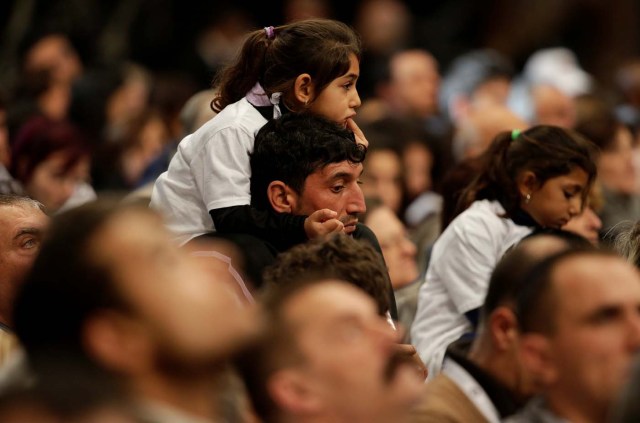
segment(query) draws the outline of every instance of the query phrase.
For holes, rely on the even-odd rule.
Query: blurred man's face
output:
[[[0,282],[0,321],[8,319],[11,304],[18,287],[31,267],[39,251],[44,230],[48,224],[49,218],[38,208],[34,206],[21,204],[13,206],[0,206]]]
[[[555,302],[554,307],[555,330],[548,337],[550,367],[553,377],[549,387],[549,398],[581,405],[587,409],[606,410],[611,406],[629,374],[632,359],[640,347],[640,278],[635,269],[620,259],[608,257],[576,257],[561,263],[553,273]]]
[[[624,127],[620,127],[616,132],[614,140],[610,149],[601,151],[598,163],[598,174],[603,185],[608,189],[616,193],[629,194],[634,194],[636,187],[636,170],[633,163],[633,138],[631,132]]]
[[[99,232],[91,246],[97,261],[111,270],[119,292],[131,308],[130,316],[139,328],[142,337],[149,340],[155,353],[154,361],[157,366],[170,366],[174,369],[201,369],[203,365],[215,365],[243,344],[255,331],[253,312],[239,301],[231,284],[235,283],[222,263],[217,271],[210,266],[205,267],[200,259],[196,259],[175,245],[158,217],[144,211],[126,211],[113,218]]]
[[[415,116],[424,118],[433,114],[437,111],[440,80],[437,63],[433,57],[426,52],[416,51],[409,51],[397,55],[390,61],[391,81],[395,106],[407,109],[409,113]]]
[[[284,308],[283,314],[289,326],[294,328],[296,346],[303,358],[303,363],[298,366],[298,370],[307,383],[326,414],[358,421],[392,421],[408,411],[410,407],[420,395],[423,383],[409,364],[401,364],[394,360],[394,345],[400,337],[378,313],[374,302],[365,294],[356,288],[341,282],[327,282],[310,287],[293,297]]]
[[[71,84],[82,72],[82,64],[76,51],[69,41],[64,35],[53,34],[45,37],[40,40],[32,47],[27,55],[25,66],[28,70],[33,71],[47,69],[51,71],[54,83]]]
[[[576,106],[574,100],[557,89],[551,86],[541,85],[533,89],[532,93],[535,111],[535,124],[552,125],[568,128],[574,128],[576,121]]]

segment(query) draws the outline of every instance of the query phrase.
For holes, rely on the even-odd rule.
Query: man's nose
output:
[[[366,207],[364,197],[362,190],[358,184],[352,192],[348,200],[347,209],[347,214],[360,214],[366,212]]]

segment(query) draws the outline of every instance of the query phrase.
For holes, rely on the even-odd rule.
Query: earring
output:
[[[531,199],[531,197],[530,193],[527,193],[525,197],[525,204],[529,204]]]

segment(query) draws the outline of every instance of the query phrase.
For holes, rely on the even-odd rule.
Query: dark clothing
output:
[[[224,235],[242,233],[256,237],[260,239],[267,240],[279,251],[283,251],[308,239],[304,229],[304,222],[307,216],[298,216],[286,213],[278,213],[272,210],[259,210],[249,205],[244,205],[210,210],[209,213],[213,220],[217,232]]]
[[[240,250],[244,259],[243,270],[255,288],[260,289],[262,285],[262,273],[265,268],[274,262],[278,254],[285,251],[296,244],[306,241],[306,236],[298,242],[288,241],[289,246],[283,248],[282,245],[287,244],[286,237],[282,232],[278,233],[276,225],[261,231],[264,235],[270,231],[278,234],[277,241],[280,241],[280,247],[274,243],[265,240],[268,236],[261,237],[253,233],[225,233],[221,231],[204,235],[194,238],[191,242],[213,237],[227,240],[233,242]],[[378,240],[370,229],[362,223],[357,223],[356,228],[352,234],[353,238],[359,240],[366,240],[380,255],[380,259],[384,261]],[[388,278],[388,292],[391,317],[397,321],[398,316],[394,293],[390,280]],[[287,214],[279,214],[272,212],[278,218],[283,218],[286,225],[288,216],[293,223],[298,219],[304,220],[305,216],[295,216]],[[246,208],[247,212],[257,211],[249,206],[230,207],[229,209],[235,209]],[[211,212],[218,212],[225,209],[219,209]],[[217,228],[219,223],[214,220]],[[255,218],[252,222],[258,222]]]
[[[511,416],[524,406],[515,396],[512,392],[499,381],[468,359],[465,352],[470,348],[470,343],[461,343],[453,343],[447,350],[447,357],[452,359],[467,371],[476,381],[486,393],[500,415],[501,420]]]

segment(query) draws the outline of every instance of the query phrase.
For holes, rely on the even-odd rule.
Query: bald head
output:
[[[573,421],[604,421],[618,393],[628,377],[632,360],[640,347],[640,277],[636,269],[617,256],[595,250],[588,252],[570,252],[553,256],[534,269],[528,285],[529,290],[518,301],[518,313],[523,333],[523,357],[529,368],[543,384],[545,400],[557,416]]]
[[[469,110],[468,116],[461,121],[454,139],[454,154],[457,161],[479,156],[486,150],[498,133],[512,129],[524,130],[528,127],[527,123],[515,114],[505,106],[500,104],[486,104],[481,107],[474,107]]]
[[[574,128],[576,121],[576,107],[574,99],[553,86],[544,84],[532,87],[532,96],[534,104],[536,124],[553,125],[568,128]]]

